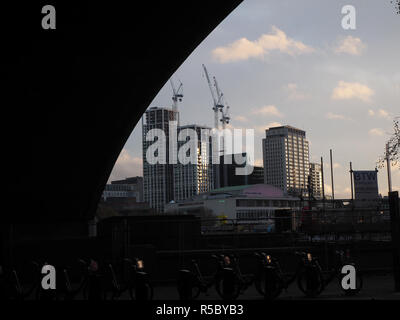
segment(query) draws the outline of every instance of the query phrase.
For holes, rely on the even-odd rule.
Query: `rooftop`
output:
[[[293,198],[288,196],[280,189],[274,186],[267,184],[254,184],[252,185],[244,185],[232,186],[215,189],[205,193],[197,195],[192,199],[188,199],[189,201],[201,198],[206,199],[210,199],[216,197],[225,195],[227,197],[236,197],[259,198],[279,199],[288,198]]]

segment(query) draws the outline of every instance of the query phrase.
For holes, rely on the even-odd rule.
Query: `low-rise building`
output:
[[[111,184],[106,185],[102,195],[102,200],[107,201],[108,198],[134,198],[136,202],[143,202],[143,178],[138,176],[139,177],[132,177],[121,180],[112,181]]]
[[[246,185],[227,187],[216,189],[206,193],[200,194],[184,201],[176,202],[171,202],[166,205],[166,213],[185,214],[197,214],[203,212],[208,212],[216,217],[223,217],[227,219],[233,219],[243,223],[251,221],[275,218],[275,212],[284,210],[291,211],[300,209],[301,203],[299,198],[285,195],[281,189],[267,184],[256,184],[254,185]]]

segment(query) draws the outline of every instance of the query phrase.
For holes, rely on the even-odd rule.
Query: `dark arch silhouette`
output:
[[[197,46],[242,0],[224,1],[141,1],[140,6],[134,1],[101,3],[97,1],[29,2],[23,5],[18,3],[2,6],[1,33],[2,48],[1,72],[4,83],[1,87],[3,154],[3,172],[2,181],[7,189],[3,196],[6,203],[11,204],[12,210],[3,211],[1,220],[13,222],[40,221],[88,220],[94,214],[104,186],[123,146],[145,109],[167,80]],[[42,30],[41,25],[41,7],[46,4],[53,4],[56,9],[56,30]]]

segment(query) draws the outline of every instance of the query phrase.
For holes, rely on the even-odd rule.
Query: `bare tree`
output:
[[[400,0],[392,0],[390,1],[393,5],[394,4],[395,9],[397,14],[400,14]]]
[[[378,161],[378,165],[381,169],[385,164],[385,162],[388,157],[394,167],[400,164],[399,158],[400,156],[400,130],[399,119],[400,117],[396,117],[393,121],[393,126],[394,132],[391,136],[389,140],[387,141],[388,145],[388,150],[386,150],[384,156],[380,157]]]

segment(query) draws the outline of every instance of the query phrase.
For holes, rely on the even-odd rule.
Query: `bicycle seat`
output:
[[[184,273],[191,273],[191,271],[187,269],[181,269],[177,272]]]
[[[226,271],[233,272],[234,271],[233,268],[229,267],[224,267],[223,270]]]

